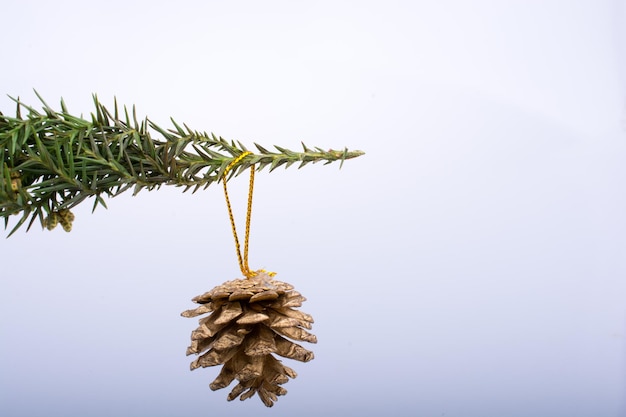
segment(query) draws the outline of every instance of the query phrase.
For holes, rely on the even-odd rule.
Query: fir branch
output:
[[[38,217],[42,227],[56,225],[57,216],[67,231],[71,226],[72,215],[68,210],[90,197],[94,197],[93,210],[100,204],[106,207],[103,195],[113,197],[131,188],[135,194],[143,189],[152,190],[164,184],[184,187],[184,192],[192,188],[194,192],[220,180],[225,169],[232,160],[247,150],[241,143],[192,130],[186,125],[179,125],[172,119],[173,129],[165,130],[147,119],[138,121],[134,106],[130,115],[125,106],[121,115],[116,101],[112,114],[93,96],[96,112],[88,120],[70,114],[62,100],[60,112],[54,110],[39,97],[43,104],[43,113],[15,99],[17,106],[15,118],[0,114],[0,158],[3,162],[0,174],[0,216],[4,218],[6,229],[11,215],[22,215],[10,232],[9,236],[29,220],[27,231]],[[229,177],[240,173],[255,164],[258,170],[268,167],[270,172],[281,166],[288,167],[297,162],[300,168],[308,163],[342,161],[363,155],[361,151],[311,149],[303,144],[303,152],[295,152],[275,145],[276,151],[270,151],[255,143],[258,153],[249,154],[229,173]],[[160,139],[153,138],[151,131],[160,134]],[[28,114],[22,118],[22,111]],[[69,218],[69,225],[63,222]]]

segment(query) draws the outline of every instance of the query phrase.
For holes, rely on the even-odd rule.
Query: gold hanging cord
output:
[[[240,244],[236,230],[236,226],[227,189],[227,175],[232,168],[244,158],[253,152],[246,151],[233,160],[225,169],[222,177],[223,181],[224,193],[236,247],[237,255],[241,273],[248,278],[256,276],[258,271],[251,271],[248,262],[248,256],[249,240],[251,217],[255,169],[253,164],[250,168],[249,190],[248,195],[246,220],[246,224],[244,244],[244,251],[242,257]],[[276,274],[274,273],[269,273],[270,277]],[[260,271],[267,272],[262,270]]]

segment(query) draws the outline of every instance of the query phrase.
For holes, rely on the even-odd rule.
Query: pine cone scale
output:
[[[217,351],[221,351],[238,346],[243,342],[246,335],[242,332],[224,332],[218,339],[214,340],[211,348]]]
[[[271,290],[267,290],[260,293],[254,294],[250,299],[250,303],[264,301],[276,300],[279,296],[279,294],[275,291]]]
[[[228,298],[229,302],[230,301],[249,300],[251,297],[255,295],[255,293],[250,291],[237,291],[239,292],[232,293]]]
[[[241,318],[237,319],[236,323],[241,324],[254,324],[266,321],[270,318],[268,315],[260,312],[256,312],[252,311],[246,312]]]
[[[215,321],[216,324],[222,324],[231,322],[235,318],[239,317],[243,312],[240,302],[231,302],[233,303],[228,303],[222,306],[220,310],[215,312],[219,314]]]
[[[274,341],[275,343],[275,353],[281,356],[297,360],[303,362],[308,362],[314,358],[314,354],[310,351],[297,344],[294,343],[280,336],[277,336]]]

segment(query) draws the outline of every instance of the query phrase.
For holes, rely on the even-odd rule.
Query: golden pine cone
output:
[[[291,307],[299,307],[306,299],[289,284],[274,280],[266,271],[257,271],[257,276],[229,281],[192,300],[201,306],[181,313],[183,317],[195,317],[207,313],[211,314],[199,320],[200,325],[191,335],[191,343],[186,354],[201,354],[191,365],[191,371],[200,367],[223,365],[220,373],[210,385],[211,390],[225,388],[236,378],[239,382],[228,395],[227,400],[231,401],[241,395],[241,401],[250,398],[256,393],[267,407],[271,407],[279,395],[288,393],[281,385],[297,375],[294,370],[284,365],[271,354],[275,354],[307,363],[314,358],[313,353],[288,339],[317,343],[317,337],[303,329],[311,329],[313,321],[311,316]]]

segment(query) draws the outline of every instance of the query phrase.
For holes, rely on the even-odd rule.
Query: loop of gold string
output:
[[[224,192],[233,234],[235,242],[238,260],[241,272],[248,278],[255,276],[256,272],[250,270],[248,263],[248,256],[249,240],[251,217],[254,180],[254,164],[250,168],[250,175],[247,207],[245,237],[244,240],[244,252],[242,257],[240,245],[236,229],[236,226],[227,189],[227,175],[231,169],[251,152],[248,151],[243,153],[233,160],[225,169],[223,175],[223,182]]]

